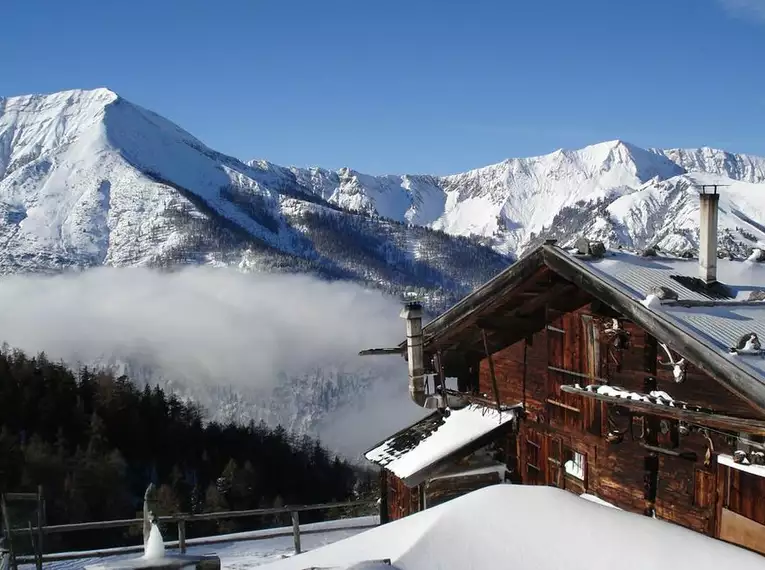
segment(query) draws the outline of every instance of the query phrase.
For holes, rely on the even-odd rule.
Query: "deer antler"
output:
[[[674,359],[668,346],[663,343],[658,343],[666,353],[670,361],[665,361],[659,360],[658,363],[663,366],[672,368],[674,377],[676,383],[681,383],[685,381],[686,373],[686,363],[684,357],[677,360]]]

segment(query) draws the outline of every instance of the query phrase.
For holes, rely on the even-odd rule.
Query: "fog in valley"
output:
[[[32,354],[44,351],[50,360],[62,360],[70,366],[127,364],[126,370],[136,381],[164,384],[212,409],[207,414],[212,418],[236,396],[240,401],[226,419],[247,421],[252,417],[318,435],[327,445],[351,456],[423,414],[407,397],[405,360],[396,356],[363,358],[356,355],[363,348],[395,345],[405,337],[404,322],[399,318],[400,304],[395,300],[350,283],[327,283],[304,275],[243,274],[229,269],[194,267],[172,273],[139,268],[103,268],[56,276],[4,276],[0,281],[0,340]],[[220,392],[230,395],[227,401],[217,401]]]

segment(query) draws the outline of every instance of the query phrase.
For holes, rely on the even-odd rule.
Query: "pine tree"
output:
[[[221,494],[216,485],[210,484],[206,490],[204,502],[204,512],[219,512],[228,510],[228,506],[226,502],[225,497]]]
[[[158,516],[164,516],[176,514],[181,511],[178,497],[172,487],[167,484],[161,484],[157,490],[156,497],[156,511],[154,514]]]
[[[202,490],[198,485],[194,485],[191,491],[190,498],[190,512],[193,514],[197,514],[203,512],[205,508],[205,497],[202,496]]]
[[[87,453],[88,457],[96,457],[106,452],[107,448],[106,432],[106,428],[104,423],[100,416],[94,411],[91,416],[87,449]]]
[[[182,471],[176,464],[173,468],[170,478],[170,484],[177,500],[177,510],[183,512],[189,512],[191,509],[191,487],[186,480]]]
[[[220,477],[217,479],[216,484],[218,490],[221,495],[228,499],[231,492],[238,467],[234,459],[230,459]]]

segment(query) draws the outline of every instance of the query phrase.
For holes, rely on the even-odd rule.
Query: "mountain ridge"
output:
[[[45,156],[55,150],[80,145],[81,155],[91,150],[94,157],[109,151],[135,170],[132,178],[147,178],[161,186],[171,187],[230,226],[283,255],[294,255],[330,267],[334,264],[315,252],[300,233],[290,232],[282,216],[357,214],[407,226],[421,226],[488,245],[504,256],[516,257],[543,236],[562,233],[552,224],[575,209],[579,217],[631,194],[639,195],[645,185],[698,173],[727,177],[719,183],[765,184],[765,158],[705,147],[696,148],[648,149],[617,139],[577,149],[560,149],[548,154],[507,160],[452,175],[405,174],[373,176],[346,167],[339,169],[285,167],[263,160],[244,161],[217,152],[180,127],[157,114],[130,102],[107,87],[0,99],[0,118],[11,126],[0,129],[0,199],[8,195],[7,187],[28,175],[54,166]],[[85,265],[136,263],[135,256],[103,251],[113,232],[120,233],[119,223],[110,225],[97,203],[111,205],[111,183],[78,199],[90,203],[76,216],[82,220],[74,233],[64,226],[57,231],[69,251],[82,251]],[[610,233],[609,244],[642,247],[655,240],[649,228],[627,225],[625,231]],[[131,248],[142,253],[139,264],[174,255],[171,244],[178,236],[172,234],[152,248],[140,243]],[[47,215],[14,205],[11,198],[0,205],[7,221],[27,220],[27,227],[38,218],[42,227]],[[52,271],[68,261],[43,253],[39,264]],[[40,118],[18,135],[16,115]],[[683,242],[685,249],[697,246],[695,238],[684,234],[684,239],[665,239],[667,245]],[[51,245],[39,231],[30,241]],[[736,249],[742,253],[749,243],[736,237]],[[761,224],[759,199],[752,220]],[[600,224],[624,224],[624,219],[611,219]],[[153,198],[167,201],[166,193],[159,191]],[[672,220],[664,219],[658,224],[666,228]],[[697,182],[692,176],[684,181],[692,185]],[[658,210],[676,211],[664,204]],[[645,210],[650,205],[636,204],[636,208]],[[214,167],[199,163],[200,156]],[[636,210],[628,218],[641,218]],[[85,160],[79,178],[89,165]],[[746,211],[734,203],[734,210]],[[13,245],[12,235],[5,246]]]
[[[450,303],[507,265],[509,259],[469,240],[355,211],[345,211],[304,186],[290,170],[262,163],[256,168],[209,148],[191,134],[157,114],[133,104],[106,88],[89,91],[74,90],[43,96],[27,96],[3,99],[0,129],[0,269],[5,272],[48,271],[104,265],[129,265],[170,266],[189,263],[234,265],[248,271],[260,269],[313,273],[322,277],[353,280],[402,294],[411,289],[428,292],[437,306]],[[358,239],[338,255],[337,244],[353,233]],[[456,259],[475,259],[463,271]],[[424,258],[418,250],[441,252]]]

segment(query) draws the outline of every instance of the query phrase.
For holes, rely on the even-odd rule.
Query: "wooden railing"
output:
[[[301,534],[312,534],[337,530],[361,530],[377,525],[363,524],[359,523],[327,528],[300,529],[299,513],[333,509],[346,509],[375,506],[378,501],[368,500],[342,503],[331,503],[233,511],[228,511],[192,514],[183,513],[167,516],[161,516],[154,519],[159,523],[177,524],[178,540],[165,542],[167,548],[177,548],[180,553],[186,553],[188,544],[195,545],[205,545],[237,541],[261,540],[292,535],[295,552],[301,553]],[[243,537],[241,532],[233,536],[214,536],[192,539],[187,542],[186,533],[186,525],[193,522],[226,520],[239,518],[280,514],[289,514],[291,518],[292,528],[263,529],[250,537]],[[9,533],[13,536],[22,536],[31,533],[38,536],[114,528],[139,527],[143,525],[143,518],[135,518],[22,528],[15,528]],[[11,568],[15,570],[19,564],[50,562],[142,552],[145,547],[141,545],[110,548],[89,551],[45,554],[39,551],[34,555],[15,556],[11,561]]]

